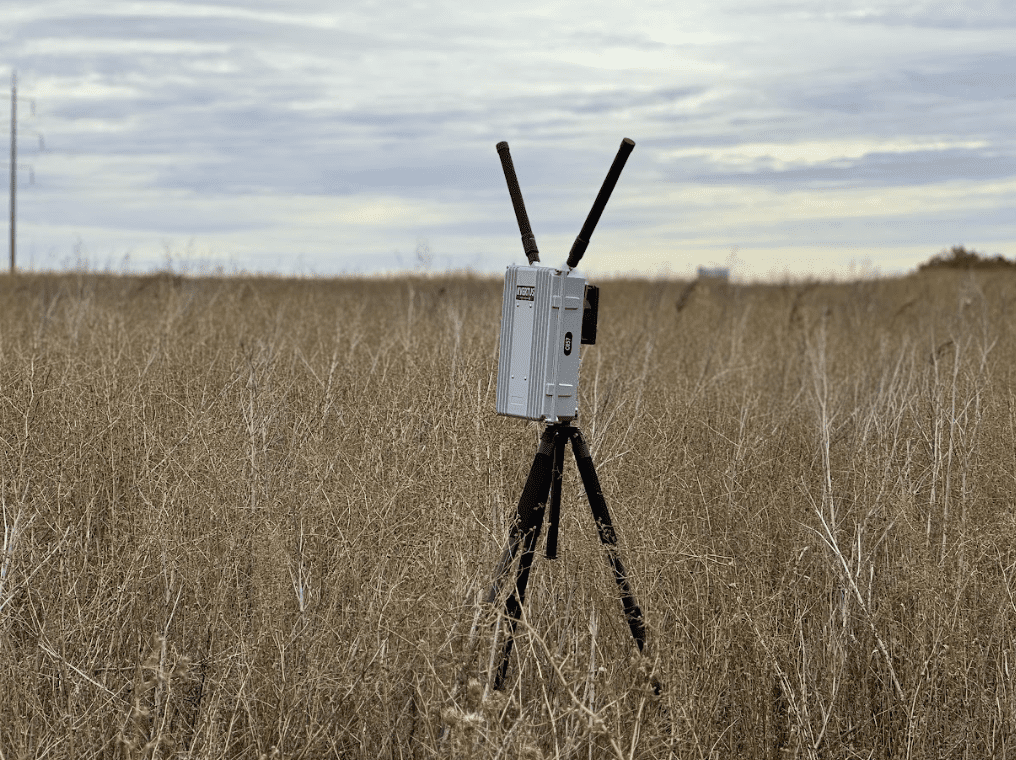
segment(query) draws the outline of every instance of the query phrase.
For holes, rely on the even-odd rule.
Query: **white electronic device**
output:
[[[551,423],[570,421],[576,417],[580,344],[594,342],[598,290],[593,286],[588,286],[585,276],[573,270],[569,272],[547,267],[510,265],[505,273],[496,400],[496,411],[500,414]],[[591,302],[586,296],[593,293]]]
[[[576,418],[578,401],[579,345],[595,343],[598,308],[598,288],[587,284],[585,276],[574,270],[587,248],[589,240],[634,145],[632,140],[625,138],[562,269],[538,266],[539,252],[529,222],[507,143],[501,141],[497,146],[529,266],[509,265],[504,284],[496,400],[496,411],[500,414],[554,424],[567,423]]]

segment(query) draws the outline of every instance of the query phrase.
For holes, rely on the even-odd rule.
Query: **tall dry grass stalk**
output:
[[[1,757],[408,758],[1010,757],[1016,750],[1016,597],[1014,276],[928,272],[900,280],[748,286],[715,283],[603,282],[598,346],[583,349],[581,417],[650,631],[650,656],[637,657],[573,467],[566,467],[560,559],[537,562],[505,692],[488,688],[498,611],[481,605],[535,448],[540,427],[493,414],[500,282],[474,278],[308,281],[24,275],[0,280],[0,500],[4,530],[0,572],[0,753]]]

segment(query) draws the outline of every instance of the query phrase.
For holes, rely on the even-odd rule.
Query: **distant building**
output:
[[[704,280],[716,280],[726,282],[729,278],[729,268],[725,267],[708,267],[700,266],[698,269],[698,278]]]

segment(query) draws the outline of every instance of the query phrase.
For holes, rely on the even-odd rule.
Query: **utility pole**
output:
[[[10,133],[11,137],[10,154],[10,213],[9,224],[10,238],[9,242],[10,258],[10,271],[13,275],[16,271],[16,257],[17,173],[20,168],[29,171],[29,183],[34,185],[34,167],[30,164],[23,164],[19,166],[17,162],[17,78],[16,71],[12,71],[11,80],[11,120]],[[39,140],[39,152],[44,150],[44,139],[41,133],[37,133]],[[35,101],[30,99],[30,116],[35,116]]]
[[[11,122],[10,176],[10,274],[14,274],[16,270],[16,194],[17,164],[16,141],[16,126],[17,88],[16,71],[12,71]]]
[[[14,274],[14,242],[17,238],[14,228],[17,186],[17,71],[10,71],[10,78],[10,273]]]

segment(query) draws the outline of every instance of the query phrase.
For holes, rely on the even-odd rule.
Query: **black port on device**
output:
[[[581,332],[581,344],[595,344],[596,339],[598,312],[599,288],[594,285],[586,285],[585,290],[583,316]]]

